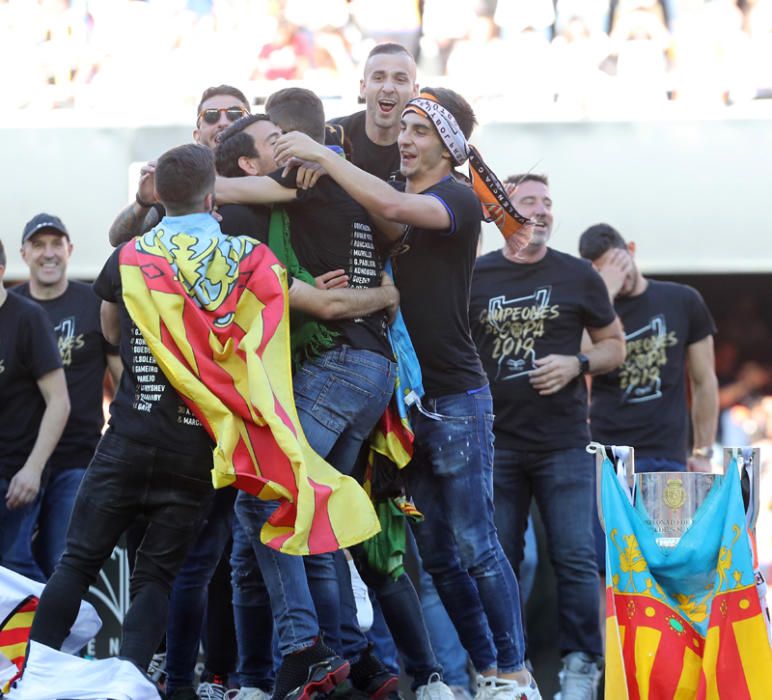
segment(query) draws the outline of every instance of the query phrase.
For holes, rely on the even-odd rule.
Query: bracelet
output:
[[[712,459],[714,451],[712,447],[702,447],[698,448],[694,448],[692,451],[692,457],[699,457],[708,459]]]
[[[147,203],[143,201],[140,197],[139,193],[137,192],[135,196],[135,200],[137,204],[141,207],[148,209],[154,207],[155,203],[156,202]]]

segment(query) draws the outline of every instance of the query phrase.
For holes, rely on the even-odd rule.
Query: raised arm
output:
[[[215,187],[215,198],[218,204],[264,204],[285,203],[293,201],[297,198],[297,190],[284,187],[273,179],[266,176],[248,176],[233,178],[217,176]]]
[[[120,212],[109,229],[109,242],[115,247],[124,242],[153,228],[161,220],[154,206],[156,202],[154,182],[155,161],[151,161],[142,167],[135,200]]]
[[[392,318],[399,303],[399,294],[390,277],[383,272],[381,287],[362,289],[339,288],[322,290],[295,279],[289,290],[289,299],[290,307],[320,319],[328,321],[358,318],[385,309]]]
[[[450,228],[451,222],[448,212],[439,200],[430,196],[400,192],[378,178],[358,168],[325,146],[314,141],[306,135],[299,132],[290,132],[280,137],[275,146],[275,160],[280,163],[292,158],[318,163],[351,197],[368,210],[371,215],[402,224],[408,224],[427,229],[445,230]],[[393,240],[401,236],[401,230],[391,227],[382,232]]]
[[[53,452],[61,436],[70,413],[70,403],[63,369],[56,369],[44,375],[36,381],[46,405],[34,445],[25,463],[10,481],[6,495],[6,504],[9,509],[19,508],[33,502],[39,491],[41,478],[46,463]]]

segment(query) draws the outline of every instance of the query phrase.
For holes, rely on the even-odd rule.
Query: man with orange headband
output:
[[[491,393],[470,333],[468,317],[469,288],[484,209],[515,245],[526,245],[530,232],[529,221],[517,215],[499,181],[466,140],[477,121],[471,108],[461,96],[448,89],[428,89],[408,103],[402,115],[398,144],[405,183],[393,187],[298,133],[285,134],[276,144],[276,160],[295,158],[316,162],[371,214],[385,234],[400,245],[400,254],[395,260],[396,281],[401,290],[402,310],[421,365],[426,393],[423,405],[414,406],[415,457],[407,470],[409,489],[426,520],[413,528],[426,570],[431,574],[440,595],[481,678],[477,698],[535,699],[542,697],[524,665],[524,642],[517,581],[498,541],[494,524],[492,496],[493,420]],[[474,190],[458,180],[454,169],[470,158]]]

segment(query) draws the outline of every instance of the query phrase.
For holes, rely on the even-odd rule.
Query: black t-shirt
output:
[[[401,309],[422,369],[424,390],[429,398],[465,392],[485,386],[487,382],[470,333],[468,312],[470,283],[481,226],[481,206],[473,190],[449,177],[425,190],[422,194],[435,197],[445,206],[451,218],[451,229],[444,231],[408,227],[398,254],[393,258],[396,282],[401,296]],[[404,183],[393,183],[399,190],[404,188]]]
[[[349,286],[354,289],[374,288],[380,286],[383,267],[382,251],[375,238],[372,222],[365,209],[354,200],[330,178],[324,176],[310,190],[298,190],[298,200],[285,206],[290,222],[291,242],[300,264],[314,277],[336,269],[344,269],[349,277]],[[387,336],[387,316],[384,310],[361,318],[327,323],[329,327],[340,333],[337,339],[338,344],[347,344],[354,348],[373,351],[388,357],[393,357]],[[269,176],[285,187],[295,189],[296,177],[294,170],[285,178],[280,169]]]
[[[342,126],[344,139],[349,140],[351,147],[351,162],[358,167],[386,181],[403,179],[400,173],[400,159],[399,150],[396,142],[388,146],[382,146],[375,143],[367,136],[365,127],[366,115],[365,110],[350,115],[330,120],[329,124]]]
[[[37,381],[50,372],[63,366],[55,337],[48,316],[39,305],[10,292],[0,308],[0,477],[10,479],[25,463],[36,441],[45,407],[45,402],[37,386]]]
[[[470,318],[474,338],[491,384],[494,401],[496,445],[511,449],[542,451],[583,447],[589,442],[587,394],[584,376],[579,375],[554,395],[542,396],[530,385],[529,372],[536,368],[534,360],[550,354],[575,355],[579,353],[584,328],[603,328],[614,321],[615,315],[603,281],[588,262],[549,248],[544,258],[534,264],[512,263],[498,250],[480,257],[475,265],[470,306]]]
[[[256,205],[226,204],[217,209],[221,216],[220,228],[222,232],[230,236],[248,236],[267,244],[271,210],[267,207]]]
[[[650,280],[646,290],[638,296],[617,298],[614,306],[625,328],[627,353],[625,363],[614,372],[593,377],[591,412],[591,431],[594,439],[608,444],[629,445],[635,448],[637,456],[662,458],[685,461],[688,437],[688,415],[686,397],[686,362],[688,346],[716,332],[715,324],[701,296],[693,288],[680,284]]]
[[[185,404],[163,374],[139,330],[132,321],[123,302],[119,263],[121,245],[113,252],[94,283],[94,290],[99,297],[109,302],[117,303],[119,307],[120,335],[119,351],[124,367],[120,384],[110,408],[110,427],[116,433],[141,443],[188,454],[197,454],[208,447],[212,447],[212,442],[202,425]]]
[[[41,300],[32,298],[28,283],[17,286],[12,291],[32,300],[44,309],[53,325],[65,373],[71,408],[69,418],[61,438],[49,461],[49,469],[83,468],[89,463],[101,434],[104,422],[102,406],[103,394],[103,379],[107,365],[106,354],[117,354],[117,348],[107,343],[102,335],[100,320],[100,300],[89,285],[76,281],[69,281],[65,292],[57,298]]]

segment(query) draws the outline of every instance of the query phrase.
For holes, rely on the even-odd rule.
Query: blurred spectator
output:
[[[670,46],[670,34],[665,22],[661,6],[654,0],[621,0],[617,7],[610,36],[614,47],[613,52],[616,56],[616,76],[618,96],[628,107],[632,106],[637,109],[649,105],[657,105],[665,100],[669,89],[667,53]]]
[[[449,3],[445,0],[424,0],[422,23],[423,35],[421,40],[422,60],[422,66],[425,72],[441,74],[445,73],[449,57],[457,41],[468,38],[477,17],[475,2],[455,3],[453,11],[449,11]],[[486,72],[478,69],[483,64],[476,59],[478,73]]]
[[[482,15],[473,18],[468,30],[463,39],[459,40],[454,43],[447,61],[447,74],[450,84],[469,99],[475,101],[483,97],[497,96],[503,92],[511,90],[511,85],[501,80],[501,76],[493,67],[507,64],[511,58],[505,43],[499,36],[499,29],[490,16]]]
[[[251,79],[260,79],[273,80],[277,79],[300,80],[312,63],[313,57],[313,45],[311,36],[304,30],[281,17],[277,23],[274,39],[263,46],[259,54],[258,62]]]
[[[559,102],[563,105],[585,114],[591,110],[592,106],[602,104],[604,96],[608,94],[610,77],[601,68],[611,49],[608,35],[594,26],[582,16],[575,15],[563,23],[562,27],[552,43],[552,49],[557,80],[556,86]]]

